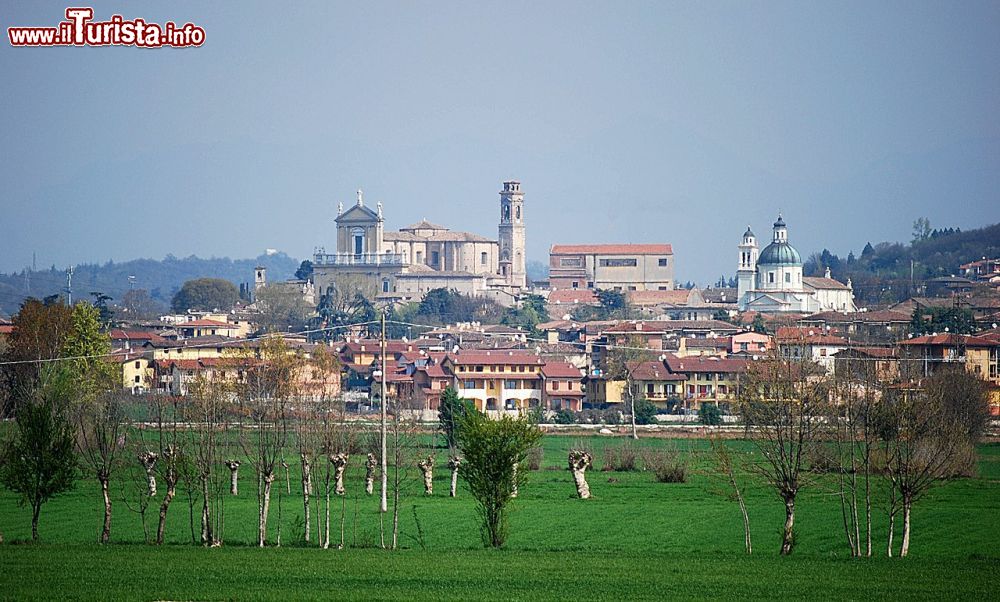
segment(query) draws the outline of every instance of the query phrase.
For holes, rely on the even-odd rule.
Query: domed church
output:
[[[772,241],[759,254],[755,235],[749,225],[739,245],[738,284],[738,306],[741,311],[758,311],[764,313],[814,313],[822,311],[856,312],[851,283],[844,284],[832,279],[828,269],[824,277],[803,277],[802,272],[802,261],[799,252],[789,243],[786,225],[780,213],[777,220],[773,225]]]

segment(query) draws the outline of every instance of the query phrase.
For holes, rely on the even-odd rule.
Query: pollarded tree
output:
[[[20,496],[20,503],[30,505],[32,512],[32,539],[37,541],[39,516],[42,505],[53,497],[71,489],[76,475],[73,430],[67,414],[73,387],[72,379],[63,366],[49,365],[42,367],[38,386],[20,388],[15,392],[18,411],[16,421],[10,437],[0,452],[0,481],[9,489]]]
[[[526,480],[529,471],[517,471],[517,465],[526,459],[529,450],[538,444],[542,435],[537,426],[524,417],[513,418],[507,415],[495,420],[475,410],[463,418],[458,429],[458,442],[464,459],[460,475],[468,487],[477,504],[481,522],[481,535],[485,546],[499,548],[504,545],[508,532],[506,511],[514,494]]]

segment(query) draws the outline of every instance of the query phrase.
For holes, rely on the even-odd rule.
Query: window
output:
[[[419,264],[423,262],[423,252],[421,251],[416,251],[415,255],[416,259],[416,263]]]
[[[559,267],[583,267],[583,259],[580,257],[564,257],[559,259]]]
[[[389,291],[389,281],[384,279],[382,282],[382,292],[384,293],[388,293]]]
[[[654,384],[652,383],[647,383],[646,388],[646,395],[651,397],[654,393]]]
[[[637,267],[637,260],[634,258],[616,258],[614,259],[599,259],[599,267]]]
[[[505,380],[504,383],[504,388],[507,389],[515,389],[519,388],[517,380]]]
[[[438,251],[433,251],[431,257],[431,265],[435,267],[439,266],[440,259],[440,255]]]
[[[488,263],[488,256],[487,252],[482,252],[481,255],[481,265],[487,265]]]
[[[135,364],[135,368],[138,369],[140,368],[140,361],[136,361]]]
[[[668,264],[668,259],[666,258],[659,258],[658,261],[658,266],[661,267],[666,267]]]
[[[134,377],[134,382],[137,383],[141,383],[139,374]]]
[[[572,288],[574,289],[578,289],[579,285],[579,282],[577,281],[573,281],[572,284]]]
[[[787,272],[784,275],[784,279],[785,283],[791,283],[791,273]]]
[[[474,389],[475,387],[475,381],[473,380],[464,380],[463,383],[463,388],[468,389]]]
[[[668,290],[666,286],[660,286],[659,285],[658,290],[663,291]]]
[[[768,272],[768,283],[774,284],[775,280],[775,273],[773,272]]]

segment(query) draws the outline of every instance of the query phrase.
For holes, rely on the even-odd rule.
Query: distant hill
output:
[[[138,259],[120,263],[84,264],[76,266],[73,275],[73,299],[91,298],[90,292],[98,291],[110,296],[117,302],[130,289],[129,276],[135,276],[134,288],[148,290],[153,299],[168,307],[174,294],[186,280],[203,277],[223,278],[237,284],[253,281],[255,267],[261,265],[268,268],[268,280],[281,280],[291,278],[301,262],[283,252],[249,259],[214,258],[204,259],[193,256],[182,259],[169,255],[162,260]],[[66,271],[54,267],[47,270],[23,270],[18,273],[0,275],[0,314],[9,315],[16,312],[24,299],[29,296],[40,298],[64,292],[66,284]]]
[[[930,231],[907,244],[892,242],[869,243],[856,257],[853,252],[844,259],[824,249],[821,253],[814,253],[804,263],[803,270],[806,275],[819,276],[829,267],[833,277],[841,281],[852,280],[856,297],[862,304],[878,304],[904,300],[914,292],[910,287],[911,270],[914,285],[924,280],[941,276],[960,275],[959,265],[986,257],[993,258],[1000,257],[1000,223],[981,228],[963,231],[952,228]]]

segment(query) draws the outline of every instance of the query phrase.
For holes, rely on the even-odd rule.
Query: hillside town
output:
[[[622,423],[637,399],[650,411],[644,422],[668,424],[695,420],[707,405],[728,416],[750,363],[773,356],[808,361],[833,378],[851,372],[860,362],[876,362],[880,377],[923,379],[941,365],[957,364],[989,382],[992,415],[1000,415],[1000,259],[985,259],[955,266],[956,276],[926,282],[921,295],[882,307],[857,307],[851,282],[803,275],[803,262],[781,214],[761,243],[750,226],[736,241],[735,287],[683,288],[674,280],[676,255],[670,242],[605,244],[557,242],[550,247],[548,280],[529,281],[524,267],[528,212],[520,181],[506,181],[499,192],[497,237],[454,231],[426,220],[387,232],[382,203],[368,207],[360,190],[352,208],[337,207],[334,253],[320,246],[299,279],[272,282],[260,266],[232,306],[192,307],[184,311],[131,320],[127,308],[106,322],[123,389],[133,394],[187,395],[195,381],[235,382],[246,376],[236,359],[255,354],[266,336],[281,336],[289,351],[307,359],[319,353],[335,357],[338,369],[324,372],[304,371],[300,377],[302,395],[342,396],[350,410],[363,413],[378,407],[383,388],[389,398],[404,399],[426,420],[435,421],[443,391],[449,388],[490,416],[538,412],[546,421]],[[302,311],[298,322],[268,317],[275,307],[290,301]],[[435,298],[444,303],[466,300],[465,309],[447,309],[427,320]],[[16,336],[16,324],[7,319],[0,327],[0,337]],[[379,316],[389,322],[389,337],[380,339]]]

